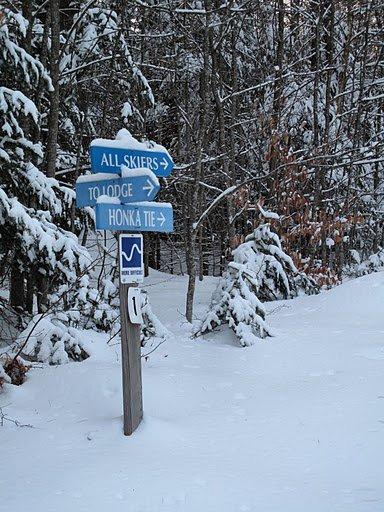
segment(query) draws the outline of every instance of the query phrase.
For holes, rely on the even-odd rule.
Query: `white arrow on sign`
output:
[[[161,165],[164,169],[165,170],[167,169],[168,165],[169,165],[167,160],[164,158],[163,157],[161,164],[160,162],[160,167]]]
[[[157,220],[161,222],[160,226],[164,226],[163,225],[166,219],[163,213],[161,211],[160,213],[160,217],[157,217]]]
[[[143,186],[143,190],[148,190],[147,196],[149,197],[151,194],[154,188],[155,188],[151,181],[148,178],[146,182],[148,184],[145,186]]]

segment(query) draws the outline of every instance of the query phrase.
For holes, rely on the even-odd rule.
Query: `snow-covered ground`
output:
[[[268,305],[268,319],[277,335],[250,348],[240,348],[226,328],[205,338],[190,339],[188,326],[183,318],[186,278],[154,273],[147,283],[153,309],[175,336],[155,352],[143,366],[145,420],[131,438],[122,436],[120,354],[119,345],[107,348],[102,334],[87,332],[95,354],[85,362],[31,370],[25,384],[0,395],[0,404],[8,416],[35,428],[19,427],[7,422],[0,429],[1,456],[0,475],[0,510],[16,512],[120,511],[129,512],[365,512],[384,512],[384,273],[373,274],[347,283],[321,295]],[[196,313],[201,315],[209,300],[216,280],[207,279],[198,284]]]

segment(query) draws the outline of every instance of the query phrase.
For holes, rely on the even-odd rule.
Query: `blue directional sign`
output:
[[[172,206],[167,203],[143,202],[141,203],[122,204],[106,203],[98,203],[96,206],[96,229],[116,231],[141,231],[164,232],[173,232],[173,213]]]
[[[106,195],[110,197],[118,197],[122,203],[145,201],[152,201],[157,194],[160,188],[158,181],[153,175],[149,174],[136,175],[129,177],[118,178],[93,181],[83,180],[79,178],[76,184],[76,202],[78,207],[93,206],[97,203],[97,198],[102,195]]]
[[[121,234],[119,238],[120,275],[120,279],[122,283],[132,283],[142,281],[144,277],[143,252],[143,236],[139,234]]]
[[[91,145],[90,151],[91,161],[91,170],[95,173],[99,172],[116,173],[120,173],[121,165],[124,165],[130,169],[149,168],[157,177],[168,177],[174,167],[174,163],[167,152],[162,152],[150,150],[133,149],[120,147]]]

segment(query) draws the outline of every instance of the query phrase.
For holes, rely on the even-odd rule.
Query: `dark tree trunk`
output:
[[[11,270],[10,285],[10,303],[13,308],[20,310],[25,310],[25,287],[24,278],[19,266],[19,265],[16,259],[12,264]]]
[[[50,62],[50,74],[54,90],[50,94],[50,106],[48,120],[48,131],[45,160],[45,174],[50,177],[55,177],[57,152],[58,130],[60,93],[59,86],[59,80],[60,76],[59,71],[60,45],[60,0],[50,0],[50,15],[51,37]]]

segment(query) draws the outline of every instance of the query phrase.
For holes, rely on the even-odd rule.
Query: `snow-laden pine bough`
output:
[[[250,346],[258,340],[272,335],[272,330],[265,320],[266,312],[263,302],[291,298],[297,296],[300,292],[309,294],[318,293],[319,289],[314,280],[297,270],[290,256],[283,251],[279,236],[271,230],[270,222],[262,222],[251,234],[246,237],[245,241],[232,251],[233,260],[228,264],[228,268],[212,298],[211,306],[197,334],[204,334],[225,323],[231,327],[242,346]],[[276,213],[264,211],[259,204],[259,210],[263,221],[275,220],[279,218]]]
[[[351,262],[347,265],[345,267],[343,271],[343,276],[353,278],[384,270],[384,249],[380,247],[379,251],[373,254],[366,259],[362,261],[359,253],[355,250],[350,250],[350,256]]]
[[[29,368],[28,364],[32,362],[39,362],[49,364],[62,364],[74,361],[81,361],[89,357],[91,348],[89,336],[84,336],[84,331],[73,325],[68,311],[50,311],[52,312],[35,315],[28,324],[26,328],[18,337],[15,343],[11,344],[7,353],[0,361],[0,390],[6,383],[20,384],[24,382],[26,373]],[[147,294],[144,290],[141,295],[141,305],[143,320],[141,328],[141,347],[147,347],[148,351],[143,353],[143,358],[151,353],[169,337],[171,333],[164,327],[152,310],[148,298]],[[86,326],[95,330],[107,330],[111,333],[119,334],[120,329],[119,308],[102,302],[100,311],[95,307],[93,321]],[[82,326],[87,318],[83,317]],[[96,324],[103,318],[102,324]]]
[[[120,315],[118,302],[114,301],[112,305],[105,302],[101,302],[92,308],[93,316],[90,309],[87,313],[88,316],[78,316],[79,311],[76,311],[77,321],[74,323],[69,311],[57,311],[49,313],[35,315],[26,328],[19,336],[15,345],[19,355],[28,361],[52,364],[63,364],[72,361],[81,361],[89,357],[89,342],[84,342],[83,331],[79,327],[108,332],[112,337],[120,332]],[[151,346],[170,336],[170,332],[166,329],[152,310],[147,294],[144,290],[141,294],[141,306],[143,321],[141,328],[141,344],[143,348],[151,339]]]

